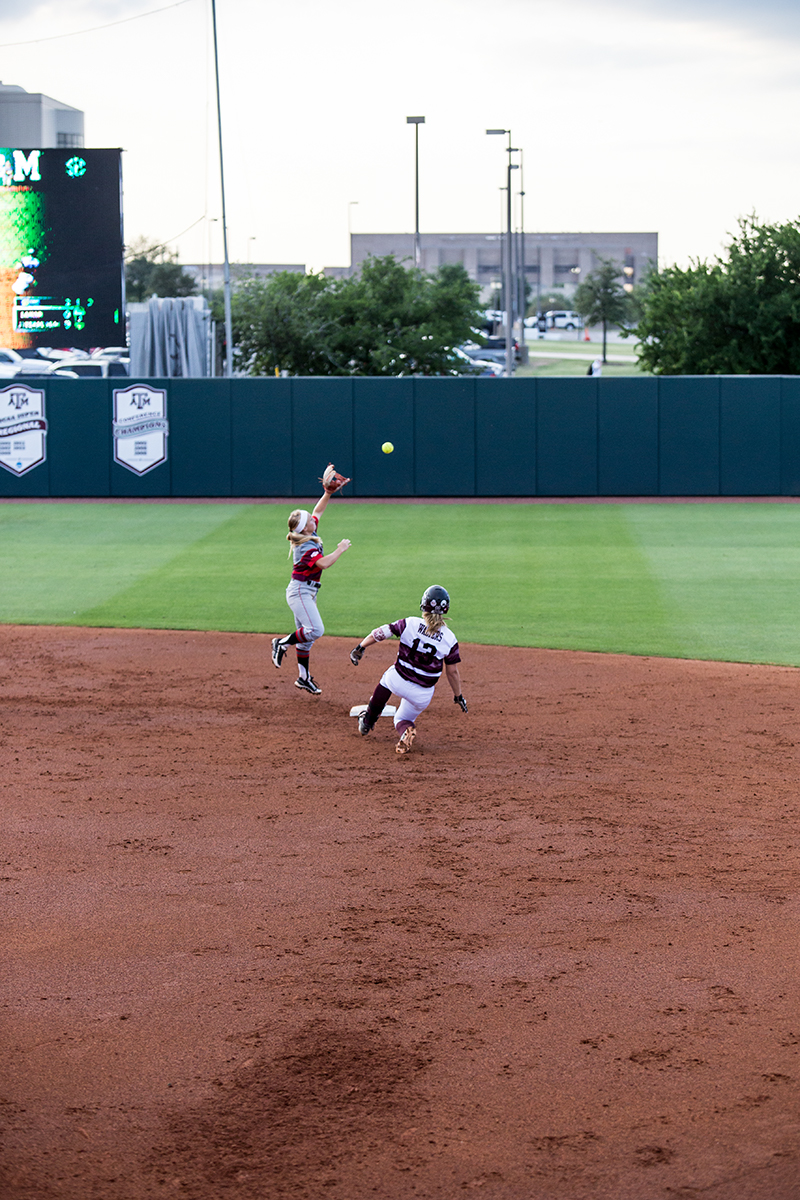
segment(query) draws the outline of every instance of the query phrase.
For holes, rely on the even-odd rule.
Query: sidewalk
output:
[[[591,360],[602,355],[602,327],[588,327],[589,341],[585,340],[585,331],[550,330],[541,337],[535,330],[526,329],[525,342],[530,359],[563,359]],[[623,338],[617,329],[607,331],[607,361],[634,366],[638,361],[635,338]]]
[[[562,350],[554,347],[548,350],[532,349],[528,343],[528,358],[563,359],[573,359],[590,361],[597,357],[602,357],[602,342],[599,347],[596,343],[584,343],[586,349],[582,351],[574,349],[568,350]],[[606,357],[608,361],[632,364],[638,362],[638,356],[634,353],[625,355],[608,351]]]

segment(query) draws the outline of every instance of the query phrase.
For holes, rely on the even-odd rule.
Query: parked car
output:
[[[98,360],[118,361],[122,360],[129,361],[130,353],[128,347],[105,347],[92,350],[91,355],[92,360]]]
[[[583,327],[583,321],[580,315],[574,311],[564,310],[549,310],[545,315],[548,328],[563,328],[568,330],[579,329]]]
[[[504,367],[505,363],[505,352],[492,350],[470,343],[465,343],[462,349],[473,361],[489,362],[498,367]]]
[[[15,373],[16,378],[87,378],[128,377],[128,363],[120,361],[93,360],[83,359],[66,359],[49,363],[43,360],[24,360],[18,364],[19,369]]]
[[[9,348],[0,348],[0,378],[12,378],[16,376],[20,364],[23,360],[17,351]]]
[[[83,351],[61,351],[43,347],[27,348],[20,351],[7,348],[0,348],[0,378],[19,377],[31,377],[42,378],[48,376],[61,365],[62,360],[67,358],[71,361],[78,358],[89,358]]]
[[[17,372],[17,378],[22,378],[27,380],[46,379],[52,379],[56,374],[52,367],[47,367],[47,363],[39,367],[32,367],[27,370]],[[76,379],[80,377],[73,371],[68,370],[58,371],[58,378],[72,378]]]
[[[506,366],[505,337],[487,337],[483,345],[471,342],[463,344],[462,349],[473,359],[479,358],[485,361],[489,361]],[[514,339],[514,355],[515,361],[519,361],[519,343]]]
[[[56,377],[65,376],[69,371],[69,377],[88,378],[127,377],[129,373],[129,360],[93,358],[89,359],[63,359],[52,368],[52,375]]]
[[[474,356],[464,347],[455,347],[452,352],[452,356],[462,364],[468,363],[473,369],[470,373],[488,377],[502,377],[505,373],[502,366],[496,361]]]
[[[50,361],[60,361],[65,359],[90,358],[89,352],[78,348],[44,348],[40,347],[39,352],[42,357],[46,358]]]
[[[49,376],[57,364],[37,355],[32,357],[22,357],[15,363],[14,377],[42,377]]]

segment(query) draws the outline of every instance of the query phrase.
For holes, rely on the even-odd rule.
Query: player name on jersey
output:
[[[390,636],[398,637],[400,642],[395,667],[401,678],[426,688],[434,687],[441,675],[445,664],[454,664],[461,661],[457,639],[451,630],[446,626],[430,634],[424,622],[414,616],[380,627],[372,633],[378,642]]]

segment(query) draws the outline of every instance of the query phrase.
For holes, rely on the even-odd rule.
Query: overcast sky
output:
[[[230,255],[233,261],[302,262],[314,268],[348,262],[348,218],[357,232],[413,230],[414,136],[406,115],[426,115],[420,134],[421,229],[434,232],[500,230],[505,169],[504,139],[485,136],[485,128],[508,127],[524,153],[525,227],[531,230],[657,230],[662,264],[715,255],[743,213],[781,222],[800,216],[797,116],[800,112],[800,7],[796,0],[763,0],[759,8],[739,0],[568,0],[435,0],[217,0]],[[70,37],[57,37],[164,7],[158,0],[77,0],[50,2],[0,0],[1,81],[48,94],[86,111],[87,146],[123,146],[126,238],[170,239],[185,263],[221,259],[220,212],[209,0],[183,0],[148,16]]]

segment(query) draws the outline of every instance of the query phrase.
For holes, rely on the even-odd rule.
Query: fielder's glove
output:
[[[359,643],[350,653],[350,657],[351,663],[355,666],[357,666],[364,654],[364,648]]]
[[[329,463],[324,472],[320,480],[323,485],[325,491],[328,495],[332,495],[343,487],[346,483],[350,482],[350,478],[344,476],[336,471],[333,464]]]
[[[461,708],[464,713],[468,713],[468,707],[463,694],[458,694],[460,695],[454,697],[454,703],[458,704]]]

